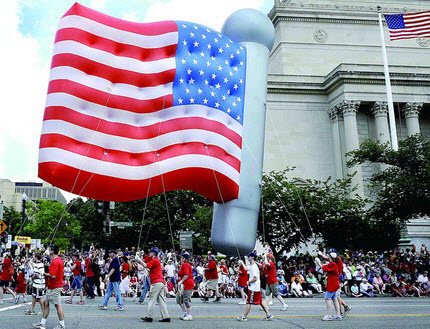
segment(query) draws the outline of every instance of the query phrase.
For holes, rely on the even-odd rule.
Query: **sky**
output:
[[[38,156],[38,148],[49,76],[49,68],[56,29],[59,19],[76,1],[68,0],[0,0],[0,61],[1,65],[0,94],[1,98],[0,113],[0,177],[16,181],[41,181],[37,178]],[[226,18],[233,12],[242,8],[256,8],[267,14],[273,6],[274,0],[219,0],[215,1],[203,0],[82,0],[78,3],[112,16],[137,22],[149,22],[163,20],[183,20],[203,24],[219,31]],[[75,195],[64,193],[69,201]]]

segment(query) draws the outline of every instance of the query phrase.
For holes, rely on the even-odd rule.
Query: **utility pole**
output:
[[[26,194],[24,192],[22,195],[22,219],[21,232],[21,236],[24,236],[24,230],[25,214],[25,210],[26,202],[28,198]]]

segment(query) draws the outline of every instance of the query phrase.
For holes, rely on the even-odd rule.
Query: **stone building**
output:
[[[358,194],[368,197],[367,179],[379,168],[375,165],[367,164],[347,169],[345,153],[358,148],[360,142],[369,138],[390,142],[390,136],[384,75],[377,9],[377,5],[381,5],[383,13],[398,13],[430,11],[430,1],[380,0],[343,1],[313,0],[276,0],[269,16],[275,26],[276,38],[269,64],[268,98],[267,105],[265,159],[265,171],[282,169],[287,165],[296,167],[293,176],[316,179],[341,178],[356,171],[353,182],[358,185]],[[425,38],[394,41],[389,41],[388,30],[384,26],[395,111],[398,140],[419,132],[430,135],[430,39]],[[423,242],[429,243],[430,231],[429,221],[417,218],[409,227],[409,233],[417,245]]]

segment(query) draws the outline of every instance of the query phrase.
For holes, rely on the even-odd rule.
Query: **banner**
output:
[[[18,242],[24,244],[31,244],[31,237],[17,236],[15,236],[15,240],[13,241]]]

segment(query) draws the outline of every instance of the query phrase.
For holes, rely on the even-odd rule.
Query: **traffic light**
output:
[[[0,234],[0,243],[2,243],[7,244],[8,242],[8,236],[7,232],[4,232]]]
[[[97,209],[98,214],[103,217],[107,217],[106,216],[108,212],[109,206],[109,202],[101,201],[97,201],[96,207]]]

